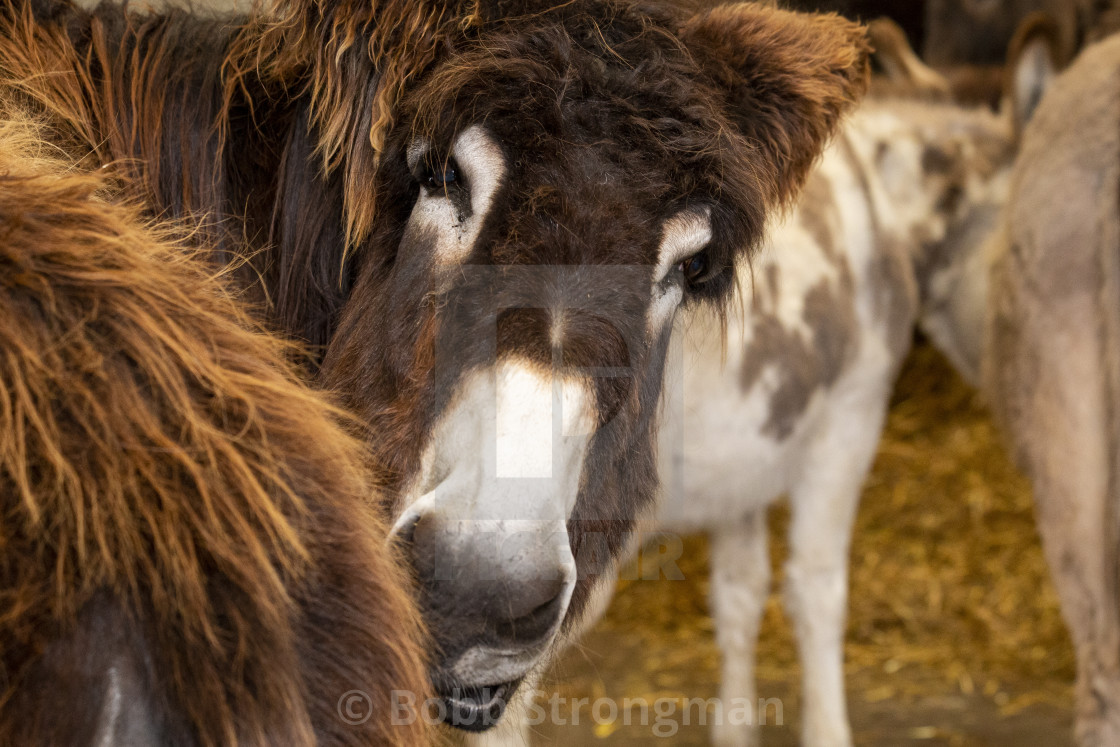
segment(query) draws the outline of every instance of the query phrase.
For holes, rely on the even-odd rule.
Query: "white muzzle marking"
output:
[[[472,577],[531,582],[534,574],[545,573],[562,582],[553,636],[563,618],[576,582],[576,570],[566,531],[567,521],[576,503],[585,456],[596,421],[593,394],[584,380],[562,377],[522,360],[510,359],[468,375],[435,428],[422,458],[421,471],[406,494],[414,497],[394,526],[395,535],[429,514],[457,528],[443,536],[441,552],[458,560],[451,572],[468,584]],[[530,670],[544,649],[532,646],[508,650],[482,643],[463,652],[449,668],[462,682],[486,684],[514,680]]]

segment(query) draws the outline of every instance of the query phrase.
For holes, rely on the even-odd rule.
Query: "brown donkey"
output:
[[[361,466],[362,445],[343,433],[331,406],[297,382],[284,345],[256,330],[202,263],[164,233],[143,227],[137,211],[105,201],[111,192],[104,179],[71,173],[63,162],[42,158],[50,149],[28,122],[6,117],[0,125],[0,744],[195,745],[427,745],[423,722],[391,726],[392,690],[426,688],[419,618],[385,542],[386,528],[368,502],[374,491]]]
[[[0,24],[0,70],[11,90],[54,119],[55,142],[78,156],[128,175],[155,214],[208,216],[202,233],[224,261],[251,246],[238,275],[280,331],[322,348],[318,378],[367,424],[366,440],[386,486],[386,509],[421,583],[423,612],[439,646],[432,674],[445,720],[475,731],[493,725],[520,682],[544,663],[558,635],[579,619],[593,586],[609,570],[657,483],[653,443],[669,327],[679,304],[723,301],[733,283],[735,260],[757,245],[769,213],[792,198],[827,137],[867,85],[866,44],[861,27],[833,16],[810,16],[750,5],[727,5],[693,15],[674,4],[578,0],[555,5],[537,0],[285,0],[244,17],[198,18],[177,10],[145,17],[108,4],[87,12],[64,2],[17,3]]]

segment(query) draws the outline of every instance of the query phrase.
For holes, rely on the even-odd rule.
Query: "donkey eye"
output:
[[[689,287],[697,287],[710,279],[710,261],[706,253],[700,252],[687,259],[683,260],[678,266],[679,271],[682,273]]]
[[[457,165],[452,161],[447,161],[440,164],[429,165],[425,170],[423,177],[423,183],[431,189],[445,189],[458,182],[458,172]]]

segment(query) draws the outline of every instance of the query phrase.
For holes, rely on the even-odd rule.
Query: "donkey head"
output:
[[[866,48],[860,28],[838,18],[809,16],[744,5],[719,7],[691,18],[677,10],[575,0],[559,7],[510,2],[459,9],[411,3],[357,12],[358,2],[293,2],[274,30],[305,51],[321,154],[342,176],[352,289],[342,309],[322,367],[322,378],[369,424],[368,441],[392,495],[395,532],[419,578],[427,620],[440,649],[434,679],[456,726],[482,730],[499,717],[507,697],[581,610],[595,578],[607,570],[655,485],[653,435],[670,324],[680,304],[722,301],[733,281],[733,263],[759,240],[767,213],[790,199],[839,118],[866,86]]]

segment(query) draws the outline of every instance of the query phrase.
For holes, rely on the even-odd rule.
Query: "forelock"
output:
[[[673,21],[621,10],[606,21],[551,12],[533,21],[506,25],[481,36],[435,67],[405,98],[398,141],[403,146],[417,137],[447,147],[460,131],[479,121],[491,124],[500,139],[542,155],[550,148],[578,145],[594,147],[624,169],[629,165],[661,177],[660,190],[665,212],[695,199],[712,205],[726,255],[716,259],[728,265],[753,246],[763,231],[766,192],[758,177],[757,150],[730,121],[722,92],[716,90],[669,28]]]

